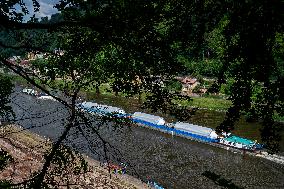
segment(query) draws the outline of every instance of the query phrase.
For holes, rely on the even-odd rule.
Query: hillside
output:
[[[50,142],[47,140],[42,138],[37,135],[30,132],[24,131],[16,126],[7,126],[9,128],[1,129],[0,148],[8,152],[13,157],[13,161],[9,163],[7,167],[0,174],[0,180],[5,179],[13,183],[19,183],[30,177],[32,172],[39,170],[43,163],[43,155],[44,151],[50,147]],[[90,189],[95,188],[104,188],[129,189],[148,188],[146,184],[139,180],[131,176],[127,175],[122,175],[109,173],[108,169],[100,165],[100,163],[87,157],[85,158],[89,165],[87,173],[79,175],[69,175],[63,179],[69,179],[70,188],[86,188]],[[62,186],[59,188],[66,188],[66,186]],[[62,181],[61,185],[64,185],[63,181]],[[58,180],[60,179],[58,176]]]

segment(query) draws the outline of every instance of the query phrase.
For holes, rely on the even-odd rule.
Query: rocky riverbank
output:
[[[13,161],[9,163],[7,167],[0,173],[0,180],[7,180],[13,183],[19,183],[31,177],[33,173],[39,170],[43,164],[44,160],[43,156],[45,152],[49,150],[51,146],[51,142],[47,139],[42,138],[36,134],[26,131],[19,127],[14,125],[1,126],[0,134],[0,148],[6,151],[13,157]],[[79,175],[68,175],[68,181],[71,188],[86,188],[90,189],[95,188],[115,188],[120,189],[148,188],[147,184],[146,184],[135,178],[129,175],[124,174],[124,175],[109,173],[109,169],[105,167],[101,166],[99,162],[89,158],[85,156],[85,159],[88,163],[88,171]],[[58,188],[67,188],[66,186],[62,186]]]

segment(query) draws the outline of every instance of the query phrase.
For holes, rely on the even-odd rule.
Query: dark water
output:
[[[256,157],[244,156],[230,152],[204,144],[199,143],[178,137],[173,137],[159,132],[144,128],[132,126],[131,128],[123,127],[114,131],[111,123],[100,128],[100,135],[114,147],[110,152],[115,157],[121,157],[124,162],[129,163],[129,173],[134,175],[144,180],[149,176],[166,188],[175,188],[179,189],[196,188],[223,188],[215,184],[212,180],[203,175],[206,171],[221,178],[225,183],[230,182],[240,187],[249,188],[284,188],[284,166],[262,159]],[[63,130],[64,118],[68,113],[58,102],[37,100],[33,97],[18,93],[14,93],[13,107],[19,119],[18,123],[26,128],[33,127],[31,130],[41,135],[49,137],[55,140]],[[90,143],[87,143],[84,137],[73,130],[66,143],[77,148],[91,156],[97,159],[101,158],[97,154],[93,154],[91,149],[96,148],[98,152],[102,152],[100,146],[101,144],[96,135],[87,135]],[[121,156],[117,152],[114,148],[121,152]],[[31,120],[27,117],[33,117]],[[201,120],[197,119],[196,123]]]

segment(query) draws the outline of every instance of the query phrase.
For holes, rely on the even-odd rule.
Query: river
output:
[[[257,157],[247,156],[240,154],[231,152],[179,137],[172,137],[163,133],[145,128],[137,127],[122,127],[113,131],[112,122],[99,130],[101,135],[105,139],[117,149],[121,152],[123,161],[129,165],[128,172],[145,181],[149,177],[167,188],[185,189],[190,188],[223,188],[216,184],[217,180],[225,185],[237,186],[247,188],[284,188],[284,166]],[[12,105],[17,117],[19,124],[42,136],[48,137],[54,140],[59,136],[64,127],[64,119],[68,112],[58,102],[39,100],[34,97],[23,94],[16,91],[12,97],[13,102]],[[91,152],[86,141],[83,136],[73,130],[65,142],[69,145],[74,147],[94,158],[98,160],[99,156]],[[99,146],[100,142],[96,143],[96,136],[92,136],[93,145]],[[116,151],[112,150],[113,154]]]

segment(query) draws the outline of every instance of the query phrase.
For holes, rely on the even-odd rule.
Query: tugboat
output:
[[[224,135],[226,136],[218,138],[220,139],[218,143],[226,146],[235,148],[240,149],[252,151],[259,150],[263,148],[263,145],[257,143],[257,141],[254,141],[244,138],[234,135],[233,135],[230,133],[226,134]]]

